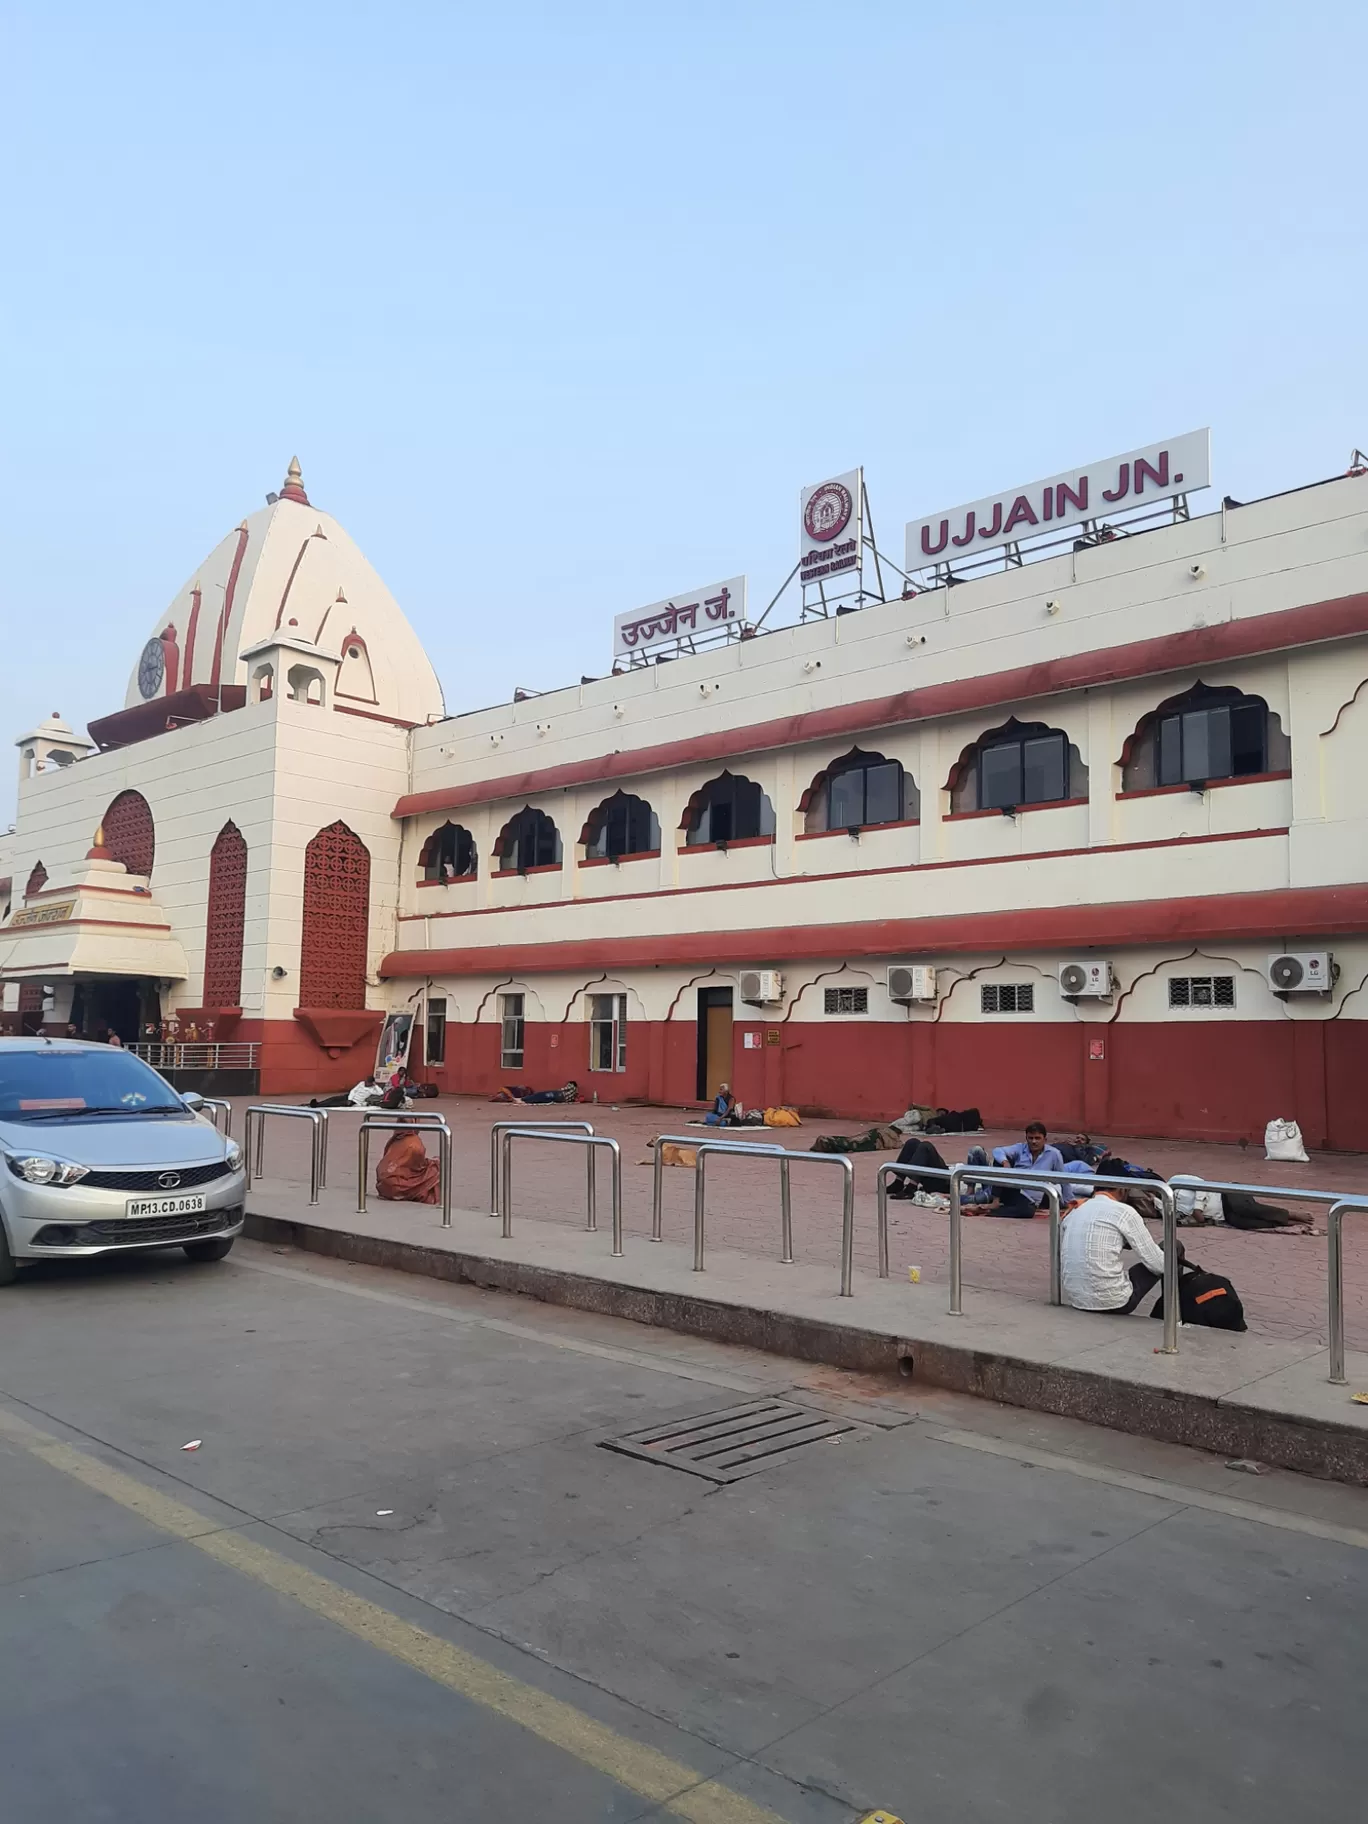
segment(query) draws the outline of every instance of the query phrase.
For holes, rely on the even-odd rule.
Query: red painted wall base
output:
[[[954,1108],[977,1106],[988,1125],[1016,1125],[1037,1117],[1054,1130],[1261,1144],[1266,1121],[1278,1115],[1298,1119],[1310,1146],[1368,1151],[1368,1022],[1048,1023],[784,1023],[737,1019],[729,1082],[746,1106],[787,1102],[821,1116],[886,1120],[914,1102]],[[636,1022],[629,1027],[627,1071],[601,1074],[588,1069],[588,1026],[582,1023],[528,1025],[521,1068],[501,1069],[498,1025],[448,1026],[444,1064],[414,1070],[448,1092],[490,1095],[503,1084],[522,1082],[546,1089],[575,1078],[584,1097],[597,1091],[600,1102],[693,1103],[696,1099],[697,1037],[693,1022]]]

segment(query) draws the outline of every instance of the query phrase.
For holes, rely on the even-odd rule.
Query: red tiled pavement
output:
[[[1304,1206],[1319,1234],[1251,1233],[1219,1227],[1183,1231],[1188,1256],[1234,1280],[1252,1330],[1282,1337],[1326,1338],[1325,1206]],[[516,1115],[580,1116],[622,1144],[625,1224],[628,1234],[649,1234],[651,1185],[646,1142],[656,1133],[688,1132],[689,1114],[677,1109],[595,1106],[524,1111],[472,1098],[443,1097],[419,1106],[444,1113],[453,1131],[456,1207],[487,1209],[490,1123]],[[1126,1140],[1116,1151],[1165,1175],[1186,1171],[1206,1178],[1368,1194],[1368,1155],[1321,1154],[1305,1165],[1270,1164],[1256,1148],[1198,1143]],[[708,1245],[777,1257],[779,1240],[777,1172],[763,1161],[735,1160],[708,1166]],[[966,1299],[975,1287],[1045,1299],[1048,1287],[1047,1224],[967,1216],[963,1232]],[[585,1207],[585,1171],[579,1155],[568,1148],[521,1143],[514,1152],[514,1220],[579,1224]],[[802,1259],[838,1261],[840,1228],[839,1172],[805,1166],[792,1174],[795,1253]],[[946,1215],[895,1201],[890,1207],[890,1257],[893,1276],[905,1280],[909,1266],[918,1265],[925,1280],[944,1280],[948,1274],[948,1224]],[[1368,1348],[1368,1217],[1345,1222],[1346,1334],[1350,1348]],[[895,1153],[856,1155],[856,1270],[876,1272],[875,1171]],[[305,1125],[279,1121],[269,1131],[266,1177],[306,1178]],[[691,1234],[693,1174],[673,1168],[665,1173],[665,1234],[681,1240]],[[345,1114],[335,1122],[330,1149],[332,1186],[350,1185],[355,1175],[353,1130]],[[964,1159],[970,1144],[999,1145],[1021,1135],[993,1129],[980,1134],[943,1136],[935,1142],[950,1164]],[[799,1129],[753,1135],[806,1151],[819,1128],[810,1123]],[[600,1164],[599,1223],[606,1230],[610,1209],[607,1168]],[[860,1133],[859,1124],[829,1122],[820,1131]],[[241,1100],[235,1105],[234,1132],[241,1134]]]

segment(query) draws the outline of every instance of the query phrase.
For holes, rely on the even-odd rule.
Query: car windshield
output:
[[[135,1056],[116,1048],[71,1051],[56,1048],[0,1053],[0,1120],[35,1120],[84,1114],[147,1114],[155,1112],[183,1112],[184,1108],[162,1077]]]

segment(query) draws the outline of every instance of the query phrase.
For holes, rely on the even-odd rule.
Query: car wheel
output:
[[[18,1265],[10,1250],[3,1220],[0,1218],[0,1287],[14,1283],[18,1276]]]
[[[193,1242],[184,1245],[184,1253],[192,1262],[212,1262],[221,1260],[228,1255],[233,1245],[234,1237],[228,1236]]]

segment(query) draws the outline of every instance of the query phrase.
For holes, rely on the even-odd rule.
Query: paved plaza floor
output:
[[[1252,1332],[1281,1339],[1325,1342],[1327,1321],[1325,1206],[1304,1206],[1318,1233],[1257,1233],[1217,1227],[1183,1231],[1189,1257],[1235,1281]],[[444,1114],[453,1132],[455,1207],[468,1211],[489,1208],[489,1134],[492,1122],[518,1116],[583,1118],[622,1145],[625,1225],[629,1235],[649,1234],[651,1217],[650,1137],[660,1133],[694,1133],[703,1140],[711,1130],[687,1126],[697,1115],[677,1108],[591,1105],[522,1110],[471,1097],[440,1097],[419,1107]],[[1305,1166],[1267,1162],[1259,1148],[1127,1138],[1116,1142],[1117,1153],[1163,1174],[1195,1173],[1205,1178],[1368,1194],[1368,1155],[1316,1153]],[[772,1259],[779,1254],[779,1201],[776,1170],[764,1161],[739,1159],[709,1166],[707,1242],[719,1251]],[[1048,1288],[1047,1223],[965,1216],[964,1273],[965,1286],[1044,1302]],[[585,1170],[579,1154],[566,1147],[527,1145],[515,1149],[514,1199],[517,1221],[581,1226],[585,1207]],[[804,1169],[793,1173],[794,1250],[801,1261],[837,1264],[840,1238],[839,1174]],[[945,1214],[894,1201],[889,1214],[892,1275],[905,1282],[913,1265],[928,1282],[948,1277],[948,1222]],[[1346,1337],[1350,1349],[1368,1349],[1368,1218],[1345,1222]],[[875,1174],[896,1154],[856,1154],[856,1273],[876,1272]],[[307,1126],[280,1120],[269,1127],[263,1189],[307,1179]],[[692,1233],[693,1173],[672,1168],[665,1173],[665,1235],[683,1243]],[[353,1119],[343,1110],[332,1119],[331,1189],[355,1187],[356,1163]],[[755,1131],[752,1137],[806,1152],[818,1132],[859,1134],[867,1123],[810,1121],[798,1130]],[[994,1129],[979,1134],[940,1136],[935,1142],[949,1163],[963,1160],[974,1142],[992,1147],[1021,1137],[1018,1132]],[[599,1222],[605,1228],[609,1217],[607,1164],[600,1166]],[[240,1135],[246,1100],[235,1103],[234,1132]]]

